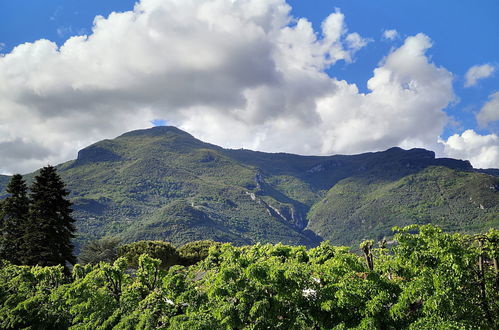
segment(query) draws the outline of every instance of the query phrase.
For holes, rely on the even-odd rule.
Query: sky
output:
[[[348,154],[384,150],[394,146],[409,148],[420,147],[435,151],[437,156],[469,160],[475,168],[499,168],[499,2],[495,0],[428,1],[392,0],[179,0],[106,1],[48,0],[0,1],[0,174],[26,173],[48,164],[56,164],[76,158],[78,150],[102,139],[113,138],[127,131],[161,125],[175,125],[202,140],[226,147],[315,155]]]

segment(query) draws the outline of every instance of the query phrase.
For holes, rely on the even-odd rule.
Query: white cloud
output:
[[[473,86],[477,84],[478,80],[484,79],[493,75],[494,71],[495,71],[495,67],[489,64],[486,64],[482,65],[477,65],[473,66],[466,72],[465,76],[466,80],[464,86],[465,87],[469,87]]]
[[[80,36],[85,35],[89,32],[84,28],[76,29],[71,26],[61,26],[56,29],[57,34],[59,38],[63,39],[69,36]]]
[[[0,51],[2,51],[5,47],[5,43],[0,42]]]
[[[74,33],[72,26],[61,26],[56,29],[57,35],[61,38],[62,38],[73,35]]]
[[[449,137],[447,141],[441,140],[441,142],[444,146],[445,152],[449,157],[470,160],[474,167],[481,168],[499,168],[499,138],[496,134],[492,134],[481,136],[471,129],[464,131],[461,135],[455,134]]]
[[[483,106],[479,112],[476,117],[478,122],[480,126],[485,127],[490,123],[499,121],[499,92],[495,92],[489,96],[489,101]]]
[[[52,21],[56,20],[56,19],[60,14],[63,9],[61,6],[56,6],[58,7],[54,10],[53,14],[48,18]]]
[[[108,18],[96,17],[92,34],[69,38],[61,48],[45,39],[20,45],[0,60],[0,172],[26,172],[49,163],[56,163],[74,158],[78,149],[104,138],[110,138],[132,129],[150,127],[152,119],[164,119],[207,141],[229,147],[311,154],[352,153],[384,149],[397,145],[411,147],[444,148],[436,140],[449,120],[443,110],[454,98],[451,73],[429,61],[426,52],[431,46],[430,38],[421,34],[407,38],[402,46],[388,54],[368,82],[369,93],[360,93],[356,85],[330,77],[324,72],[339,61],[351,62],[355,54],[369,42],[357,33],[348,31],[343,14],[338,9],[326,18],[318,32],[307,19],[290,17],[290,8],[284,0],[220,0],[204,1],[172,0],[142,0],[129,12],[111,14]],[[15,144],[24,145],[17,154],[10,151]]]
[[[390,40],[394,40],[398,38],[399,38],[399,33],[394,29],[388,29],[390,30],[385,30],[383,33],[383,38],[386,39]]]
[[[422,33],[405,40],[404,45],[387,56],[382,65],[374,70],[374,75],[368,82],[368,88],[372,91],[367,94],[360,94],[355,85],[349,85],[345,82],[337,82],[339,92],[330,94],[318,101],[318,112],[322,115],[323,130],[328,132],[321,149],[325,153],[340,152],[345,153],[359,152],[386,148],[396,145],[407,147],[425,146],[434,148],[438,136],[447,122],[447,117],[443,110],[454,98],[452,87],[452,76],[449,72],[430,63],[425,55],[426,50],[432,46],[429,38]]]
[[[132,12],[112,13],[108,18],[96,17],[92,33],[87,36],[71,37],[59,48],[52,41],[44,40],[20,45],[0,59],[0,124],[0,142],[16,140],[21,137],[27,142],[52,151],[51,162],[58,162],[75,157],[77,148],[100,139],[117,135],[127,130],[150,126],[151,119],[162,118],[182,126],[187,126],[193,114],[200,110],[204,116],[228,118],[247,129],[252,125],[259,129],[275,118],[298,118],[307,122],[315,106],[315,98],[334,88],[334,84],[322,71],[340,60],[349,61],[364,43],[359,35],[347,33],[343,14],[339,11],[334,12],[324,21],[322,37],[318,38],[310,23],[304,18],[291,25],[290,7],[282,0],[263,1],[259,0],[247,1],[218,0],[212,1],[144,0],[136,5]],[[34,164],[12,159],[7,152],[1,154],[3,160],[0,171],[7,172],[32,170]],[[40,166],[47,160],[40,158]],[[201,126],[192,129],[203,131]],[[244,144],[253,144],[247,139]]]
[[[372,40],[363,38],[357,33],[351,33],[347,35],[346,40],[348,47],[349,48],[356,51],[359,50],[367,45],[367,44]]]
[[[420,34],[406,40],[403,46],[389,54],[380,67],[375,70],[374,75],[367,83],[371,93],[361,94],[355,85],[316,73],[312,76],[299,75],[288,68],[289,73],[284,74],[280,85],[272,88],[256,89],[247,94],[247,99],[251,101],[241,113],[240,118],[228,117],[214,110],[208,111],[204,108],[199,108],[182,123],[182,127],[202,138],[218,144],[272,151],[283,151],[310,154],[354,153],[388,148],[397,145],[409,148],[422,146],[434,149],[441,147],[436,140],[449,120],[443,110],[454,98],[452,87],[452,76],[448,71],[429,62],[424,53],[432,44],[426,35]],[[260,109],[265,109],[261,121],[245,122],[251,113],[257,113]]]
[[[312,154],[353,153],[384,149],[397,145],[409,148],[425,146],[434,149],[438,147],[437,140],[448,120],[443,110],[454,98],[452,87],[452,76],[448,71],[429,62],[424,52],[431,46],[429,38],[422,34],[407,39],[402,47],[389,54],[380,67],[375,70],[374,75],[367,83],[371,93],[361,94],[356,85],[330,78],[318,72],[308,73],[286,69],[279,85],[262,89],[255,89],[245,95],[249,102],[238,117],[228,117],[224,114],[200,108],[182,123],[182,127],[202,138],[218,144],[270,151],[282,151]],[[257,113],[265,108],[259,121],[247,121],[252,113]],[[302,51],[305,47],[297,47]]]

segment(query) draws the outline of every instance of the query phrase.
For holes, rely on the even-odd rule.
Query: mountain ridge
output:
[[[396,147],[383,151],[353,155],[305,156],[286,153],[270,153],[240,149],[227,149],[198,140],[190,134],[172,126],[162,126],[128,132],[113,139],[102,140],[79,151],[77,159],[58,165],[58,171],[72,193],[79,232],[78,242],[107,235],[116,235],[127,241],[142,239],[165,239],[177,244],[200,239],[210,239],[233,242],[240,245],[262,242],[314,245],[324,239],[330,239],[334,243],[347,244],[364,238],[390,235],[389,226],[411,222],[422,223],[433,222],[451,230],[475,231],[490,226],[498,226],[499,203],[497,190],[483,187],[499,187],[499,180],[495,175],[499,170],[491,169],[484,170],[474,169],[468,161],[436,157],[434,152],[418,148],[407,150]],[[446,178],[452,181],[452,188],[448,192],[465,191],[453,199],[443,198],[441,203],[460,209],[450,220],[432,219],[432,215],[441,217],[445,208],[432,202],[442,192],[426,181]],[[8,176],[0,177],[0,198],[7,182]],[[418,199],[413,199],[407,191],[417,192]],[[386,220],[381,220],[380,209],[387,213]],[[479,212],[469,198],[483,207]],[[402,207],[406,203],[412,203],[412,209]],[[398,198],[403,193],[406,199]],[[26,176],[29,181],[33,173]],[[469,221],[463,220],[469,215]]]

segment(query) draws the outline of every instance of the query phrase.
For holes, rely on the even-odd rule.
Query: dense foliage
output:
[[[415,223],[422,224],[432,223],[437,224],[445,230],[470,232],[485,228],[499,228],[499,179],[478,173],[463,172],[441,167],[429,167],[419,172],[394,180],[380,180],[371,174],[349,178],[339,182],[327,193],[325,198],[313,206],[309,214],[309,228],[320,235],[340,244],[350,244],[350,242],[368,237],[376,237],[380,239],[394,226],[403,226]]]
[[[169,243],[161,241],[140,241],[123,245],[118,248],[118,255],[125,258],[129,267],[137,268],[139,264],[140,255],[146,254],[153,258],[158,259],[161,263],[161,267],[167,268],[178,263],[179,255],[175,247]]]
[[[78,256],[78,260],[80,264],[84,265],[89,264],[97,264],[102,261],[109,263],[113,263],[118,257],[118,246],[120,242],[119,238],[113,237],[105,237],[100,239],[90,241],[83,245]]]
[[[10,181],[7,189],[8,197],[0,203],[0,257],[15,264],[50,266],[61,265],[66,268],[67,263],[73,264],[77,262],[73,252],[72,240],[75,232],[74,220],[71,215],[71,203],[68,198],[69,192],[65,187],[64,183],[56,172],[55,168],[49,165],[41,169],[34,179],[28,197],[28,189],[24,180],[21,175],[14,175]]]
[[[372,241],[361,244],[363,256],[352,254],[347,247],[336,247],[325,242],[313,249],[281,245],[259,244],[237,248],[229,244],[210,244],[209,252],[203,260],[188,267],[176,265],[164,270],[159,260],[144,254],[139,257],[137,266],[131,269],[125,258],[119,258],[112,264],[102,262],[96,265],[75,266],[69,279],[64,276],[62,267],[32,267],[3,264],[0,270],[0,328],[11,329],[27,327],[53,329],[147,329],[154,328],[177,329],[347,329],[452,329],[497,328],[499,324],[499,310],[497,258],[499,232],[495,229],[484,235],[472,236],[444,233],[439,228],[427,225],[397,228],[396,242],[383,242],[379,249]],[[197,251],[197,245],[186,250]]]
[[[201,241],[196,241],[185,244],[177,249],[179,256],[179,262],[181,265],[188,266],[195,264],[204,259],[208,256],[209,250],[212,246],[216,247],[221,245],[223,243],[206,240]]]

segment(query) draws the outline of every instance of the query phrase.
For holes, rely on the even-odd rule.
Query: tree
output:
[[[27,187],[25,182],[20,174],[14,174],[11,179],[6,190],[10,196],[5,199],[0,206],[0,259],[4,259],[16,264],[21,263],[22,251],[22,246],[23,230],[26,224],[28,217],[29,203],[29,199],[27,195]]]
[[[90,241],[84,245],[81,250],[78,258],[80,263],[84,265],[87,264],[97,264],[102,261],[109,263],[113,263],[117,259],[118,255],[118,246],[120,242],[119,238],[113,237],[106,237],[99,239]]]
[[[205,259],[208,255],[210,247],[215,246],[219,246],[223,243],[207,240],[203,241],[196,241],[187,243],[178,248],[177,250],[180,257],[180,264],[185,266],[189,266],[195,264],[200,261]]]
[[[159,241],[139,241],[123,245],[118,248],[118,253],[119,257],[126,257],[128,264],[131,268],[138,268],[139,264],[139,259],[142,254],[146,254],[153,258],[161,260],[161,267],[166,269],[178,263],[179,256],[177,251],[174,246],[167,242]]]
[[[478,329],[499,329],[499,297],[495,286],[496,274],[491,260],[497,256],[498,230],[478,236],[484,244],[476,242],[477,236],[444,233],[441,229],[428,225],[397,228],[396,243],[384,248],[371,248],[371,242],[366,243],[375,262],[366,263],[363,257],[350,252],[348,247],[335,247],[326,242],[312,249],[282,245],[258,244],[252,246],[236,247],[229,244],[213,245],[204,259],[188,267],[175,265],[166,270],[161,268],[161,260],[142,254],[137,257],[139,250],[169,258],[173,250],[164,242],[141,242],[127,245],[129,254],[137,263],[135,271],[129,271],[127,258],[119,258],[113,263],[101,262],[96,265],[74,265],[71,280],[63,275],[63,267],[18,266],[0,260],[0,329],[7,329],[201,329]],[[483,299],[490,310],[490,318],[484,309]],[[481,256],[482,272],[478,272]],[[480,287],[478,280],[485,283]]]
[[[56,172],[55,168],[49,165],[41,169],[39,174],[35,178],[30,194],[31,202],[29,213],[29,217],[26,229],[24,242],[25,252],[23,263],[30,265],[50,266],[57,265],[61,265],[66,266],[67,263],[76,264],[76,259],[73,253],[73,246],[71,241],[74,236],[75,228],[74,224],[75,220],[71,216],[72,211],[71,203],[67,198],[69,192],[65,187],[64,183]]]
[[[392,249],[393,253],[392,263],[393,277],[400,278],[401,293],[397,301],[392,307],[390,313],[395,319],[403,319],[417,328],[447,329],[459,323],[464,328],[478,328],[482,329],[497,328],[497,319],[494,327],[488,309],[494,302],[490,300],[484,303],[487,297],[482,290],[491,286],[486,284],[480,285],[480,280],[489,278],[489,283],[492,285],[488,267],[479,272],[478,262],[482,251],[472,244],[473,239],[467,235],[444,233],[440,228],[429,225],[413,225],[403,228],[394,227],[397,232],[394,237],[398,244]]]

